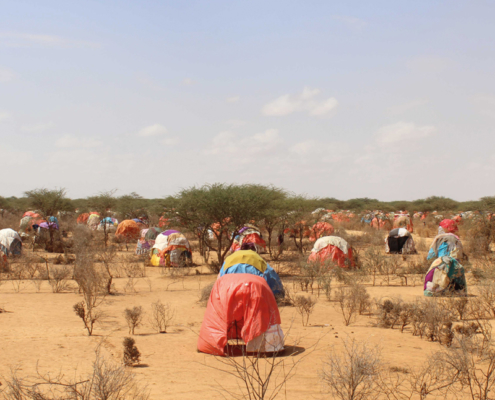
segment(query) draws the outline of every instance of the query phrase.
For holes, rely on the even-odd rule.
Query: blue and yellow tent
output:
[[[257,253],[251,250],[240,250],[235,252],[226,258],[218,276],[221,277],[227,274],[246,273],[259,276],[265,279],[275,296],[284,296],[284,288],[279,276],[273,268]]]

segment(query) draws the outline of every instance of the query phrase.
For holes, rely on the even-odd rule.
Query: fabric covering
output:
[[[271,326],[280,325],[281,321],[277,304],[274,296],[270,288],[264,279],[258,276],[250,274],[227,274],[216,281],[212,289],[201,327],[198,340],[198,351],[205,353],[221,356],[226,355],[226,346],[229,339],[241,339],[247,344],[268,331]]]
[[[332,261],[339,265],[342,268],[351,267],[355,267],[352,250],[346,241],[340,237],[332,236],[328,236],[318,239],[315,243],[308,260],[315,262],[324,262],[328,260]]]
[[[262,237],[259,229],[253,226],[245,226],[239,230],[239,234],[235,238],[233,242],[230,250],[233,252],[240,250],[243,248],[248,248],[257,252],[262,253],[266,252],[266,242]]]
[[[283,296],[285,292],[280,278],[274,269],[260,256],[255,252],[251,250],[241,250],[232,254],[226,258],[222,267],[219,273],[219,277],[229,274],[248,273],[262,277],[268,284],[275,296]]]
[[[90,214],[87,221],[88,227],[89,225],[91,229],[95,230],[98,228],[100,221],[100,215],[98,214]]]
[[[334,230],[334,228],[330,223],[326,222],[319,222],[315,224],[314,224],[312,228],[311,229],[311,234],[309,238],[310,241],[315,241],[320,238],[324,236],[328,236],[333,234]]]
[[[124,237],[129,240],[136,239],[139,237],[140,233],[140,227],[135,221],[131,220],[123,220],[118,226],[115,235],[118,236]]]
[[[451,233],[437,235],[433,240],[427,257],[428,261],[429,260],[445,256],[450,256],[459,259],[463,257],[463,247],[459,237]]]
[[[415,254],[416,252],[414,240],[411,234],[407,229],[403,228],[397,228],[390,231],[388,236],[385,239],[385,252],[388,254]]]
[[[425,277],[424,292],[424,296],[430,296],[453,292],[460,294],[467,294],[467,287],[464,269],[462,265],[454,258],[447,256],[436,258],[430,267]]]
[[[58,230],[59,228],[58,224],[54,222],[41,222],[39,225],[40,228],[47,229],[54,229]]]
[[[76,222],[79,224],[86,224],[88,219],[90,215],[89,213],[80,213],[82,214],[78,215]]]
[[[22,249],[22,242],[21,238],[17,232],[10,228],[0,230],[0,250],[8,256],[17,255],[21,255]]]
[[[175,230],[167,230],[167,231],[160,233],[156,238],[151,254],[151,264],[154,266],[179,267],[184,259],[192,259],[191,247],[189,242],[183,234]]]
[[[454,233],[458,232],[458,222],[454,220],[450,219],[445,219],[441,221],[439,225],[438,234],[449,233]]]
[[[399,214],[394,217],[394,221],[393,226],[395,228],[405,227],[409,232],[413,233],[413,223],[410,217],[406,215],[403,215]]]

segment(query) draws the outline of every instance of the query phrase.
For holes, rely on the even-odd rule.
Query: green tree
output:
[[[56,216],[59,211],[72,211],[73,208],[70,199],[66,197],[66,190],[63,188],[51,190],[44,188],[39,188],[24,193],[28,201],[28,205],[39,212],[44,218],[48,218],[50,216]]]
[[[147,204],[147,200],[143,199],[143,197],[133,191],[131,194],[121,196],[117,198],[117,202],[115,208],[119,215],[122,220],[126,219],[130,219],[139,218],[146,214],[147,217],[147,212],[145,208]]]
[[[170,218],[178,218],[181,224],[190,230],[198,234],[208,248],[217,254],[218,264],[214,266],[214,270],[219,270],[239,230],[247,223],[251,221],[260,221],[265,217],[267,211],[276,197],[273,193],[280,192],[280,189],[261,185],[248,184],[244,185],[229,185],[217,183],[200,187],[194,187],[183,190],[176,195],[172,210],[167,213]],[[213,231],[215,238],[214,243],[207,240],[206,232],[215,224]]]

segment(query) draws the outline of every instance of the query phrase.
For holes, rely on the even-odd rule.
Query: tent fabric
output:
[[[157,235],[151,254],[151,262],[153,266],[179,267],[184,259],[192,259],[191,247],[189,242],[183,234],[174,230],[168,230]]]
[[[314,242],[315,241],[320,238],[324,236],[329,236],[333,234],[334,230],[334,228],[330,223],[326,222],[318,222],[312,226],[311,230],[311,234],[309,238],[309,240]]]
[[[164,228],[168,226],[169,222],[169,219],[162,216],[163,217],[160,217],[158,225],[160,228]]]
[[[344,239],[334,236],[329,236],[318,239],[315,243],[308,260],[315,262],[323,262],[330,260],[334,262],[342,268],[351,267],[355,266],[352,249]]]
[[[451,233],[457,233],[458,231],[458,222],[454,220],[450,219],[443,219],[439,224],[438,234]]]
[[[407,229],[403,228],[397,228],[390,231],[388,236],[385,239],[385,252],[388,254],[415,254],[416,252],[414,240],[411,234]]]
[[[91,213],[88,218],[87,223],[88,225],[91,229],[96,230],[99,225],[100,221],[100,215],[95,213],[96,214]]]
[[[433,240],[428,253],[427,258],[429,260],[445,256],[450,256],[454,258],[459,259],[463,257],[463,247],[459,237],[451,233],[447,233],[445,234],[441,234],[436,236]]]
[[[0,230],[0,250],[4,252],[8,256],[17,255],[21,255],[22,251],[22,241],[20,236],[17,232],[10,228]]]
[[[228,274],[218,279],[213,286],[200,330],[197,347],[200,352],[221,356],[226,356],[226,348],[229,339],[241,339],[247,344],[268,331],[272,326],[281,324],[279,310],[274,296],[270,288],[264,279],[252,274]]]
[[[162,229],[161,229],[158,227],[153,227],[148,229],[145,235],[145,239],[149,241],[150,240],[151,240],[155,241],[157,237],[161,232],[162,234]]]
[[[282,282],[274,269],[260,256],[255,252],[251,250],[241,250],[232,254],[226,258],[218,276],[221,277],[227,274],[243,274],[248,273],[262,277],[268,284],[275,296],[283,296],[285,292]]]
[[[235,238],[232,244],[230,251],[233,252],[241,250],[243,248],[249,248],[259,253],[262,253],[266,252],[266,242],[262,237],[259,229],[251,226],[246,226],[239,230],[239,234]]]
[[[57,223],[55,224],[59,225],[58,219],[54,216],[51,216],[50,217],[49,216],[47,220],[48,222]]]
[[[138,255],[149,254],[155,244],[155,238],[161,233],[161,229],[157,228],[147,228],[141,230],[140,237],[138,240],[136,249],[135,253]]]
[[[397,228],[404,227],[410,232],[413,233],[413,224],[412,220],[409,216],[405,215],[397,214],[394,218],[393,228]]]
[[[456,259],[448,256],[444,256],[436,259],[430,267],[425,277],[424,290],[424,295],[429,296],[440,295],[446,293],[456,292],[457,294],[466,295],[467,293],[467,287],[464,268]]]
[[[89,213],[81,213],[77,218],[76,222],[79,224],[86,224],[90,215]]]
[[[41,228],[46,229],[54,229],[58,230],[59,228],[58,224],[55,222],[42,222],[37,225]]]
[[[139,237],[140,232],[140,228],[138,224],[134,221],[132,220],[123,220],[118,226],[115,235],[118,236],[124,237],[129,240],[136,239]]]

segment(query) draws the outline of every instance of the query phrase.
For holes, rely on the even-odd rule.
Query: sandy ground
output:
[[[198,303],[200,289],[217,278],[204,267],[191,269],[192,274],[181,281],[174,283],[170,277],[162,275],[158,268],[147,268],[148,283],[144,278],[137,279],[134,293],[124,292],[127,278],[114,279],[118,295],[108,296],[102,307],[108,317],[105,323],[97,326],[93,336],[88,336],[81,321],[71,307],[83,298],[75,292],[54,294],[46,281],[38,294],[32,282],[26,281],[22,290],[18,294],[9,282],[0,287],[0,306],[9,312],[0,314],[0,375],[7,376],[10,368],[19,368],[19,376],[33,375],[37,368],[43,372],[63,372],[66,376],[88,372],[94,359],[95,349],[100,346],[104,355],[118,362],[122,359],[122,340],[129,335],[123,312],[126,307],[141,306],[147,311],[144,325],[136,329],[135,341],[142,355],[142,367],[132,369],[140,379],[148,384],[152,399],[222,399],[220,384],[234,391],[238,390],[235,378],[212,367],[225,367],[215,357],[198,353],[196,349],[197,337],[206,308]],[[288,345],[297,343],[301,351],[297,356],[287,358],[287,363],[300,360],[295,376],[287,384],[287,399],[323,398],[319,376],[323,361],[334,345],[341,348],[344,337],[353,338],[379,345],[385,361],[391,366],[411,369],[422,364],[429,353],[440,349],[440,345],[412,336],[408,327],[403,334],[398,330],[383,329],[373,326],[374,319],[363,315],[346,328],[341,313],[322,294],[310,319],[310,326],[302,327],[301,318],[294,307],[281,307],[282,326],[285,332],[290,332],[287,341]],[[157,300],[172,304],[177,310],[177,316],[166,334],[155,333],[148,320],[152,303]],[[371,296],[377,298],[386,296],[399,297],[408,301],[423,297],[422,288],[420,284],[415,286],[366,287]],[[195,269],[202,273],[196,276]]]

